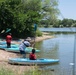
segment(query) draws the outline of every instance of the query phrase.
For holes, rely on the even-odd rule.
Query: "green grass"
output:
[[[23,73],[19,74],[17,71],[15,72],[9,69],[4,68],[6,69],[2,68],[0,68],[0,75],[41,75],[41,73],[37,70],[25,71]]]
[[[2,68],[0,68],[0,75],[17,75],[15,74],[14,73],[14,72],[10,70]]]
[[[15,70],[10,69],[2,67],[2,69],[0,66],[0,75],[53,75],[51,72],[49,73],[44,70],[38,70],[38,67],[33,67],[31,70],[27,71],[22,71],[21,74],[19,69]]]

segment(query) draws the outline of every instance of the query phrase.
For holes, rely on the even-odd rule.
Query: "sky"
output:
[[[76,20],[76,0],[59,0],[58,9],[59,7],[60,13],[60,14],[58,18],[60,19],[69,18],[67,19],[72,19]]]

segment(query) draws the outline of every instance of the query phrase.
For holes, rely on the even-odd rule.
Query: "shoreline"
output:
[[[14,56],[12,57],[16,56],[16,53],[10,52],[0,49],[0,58],[1,56],[0,61],[4,59],[5,60],[6,59],[7,61],[8,58]],[[43,40],[50,39],[54,38],[54,36],[50,36],[50,35],[43,34],[41,37],[37,37],[35,38],[35,42],[39,42]],[[22,41],[20,42],[12,41],[12,43],[20,44]],[[4,55],[4,56],[3,57],[3,55]]]
[[[19,65],[19,66],[18,65],[11,65],[11,64],[8,64],[8,60],[9,58],[15,58],[18,57],[16,53],[12,53],[12,52],[7,52],[8,51],[2,50],[0,49],[0,64],[2,65],[0,67],[2,66],[6,68],[10,69],[15,71],[16,70],[17,71],[17,69],[18,69],[18,72],[20,70],[20,72],[27,71],[27,70],[31,70],[34,66],[29,66],[27,65],[27,66],[21,66]],[[51,39],[51,38],[54,38],[54,36],[51,36],[44,33],[41,37],[36,37],[35,41],[38,42],[46,39]],[[20,42],[11,41],[15,43],[19,44]],[[18,69],[19,68],[19,69]]]
[[[47,39],[51,39],[55,37],[54,36],[44,35],[40,36],[42,37],[36,37],[36,42],[39,42]]]
[[[48,35],[50,34],[46,32],[42,32],[43,35],[35,38],[35,39],[30,37],[32,41],[30,42],[39,42],[44,40],[49,39],[55,38],[55,36]],[[14,41],[11,43],[15,43],[19,44],[25,39],[21,39],[20,38],[21,42]]]
[[[35,42],[39,42],[47,39],[51,39],[55,37],[53,35],[52,37],[49,33],[45,32],[42,32],[43,35],[39,37],[37,37],[35,38]]]

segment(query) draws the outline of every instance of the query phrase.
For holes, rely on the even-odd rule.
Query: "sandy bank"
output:
[[[42,41],[42,40],[54,38],[54,36],[44,35],[40,37],[36,37],[36,42]]]
[[[10,58],[12,57],[16,57],[18,56],[14,53],[5,51],[0,49],[0,63],[2,61],[6,61]],[[40,37],[36,37],[35,41],[37,42],[47,39],[54,38],[54,36],[50,36],[45,34],[44,35]],[[14,41],[12,41],[15,43],[18,43]],[[18,44],[20,43],[19,41]]]
[[[11,58],[18,57],[16,53],[8,52],[0,49],[0,67],[3,66],[10,69],[10,68],[15,71],[16,70],[17,71],[18,70],[20,72],[27,70],[33,69],[31,68],[34,66],[29,67],[31,66],[20,66],[12,65],[8,64],[8,59]],[[39,37],[36,37],[35,41],[37,42],[47,39],[54,38],[54,36],[50,36],[44,33],[43,36]],[[16,41],[16,43],[17,43],[17,42]]]

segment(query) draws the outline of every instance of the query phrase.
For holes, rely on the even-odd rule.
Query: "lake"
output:
[[[76,28],[74,27],[70,27],[68,28],[39,28],[40,31],[51,32],[76,32]]]
[[[76,34],[75,33],[69,34],[71,33],[66,34],[62,33],[59,34],[54,34],[50,36],[57,36],[55,38],[44,40],[40,42],[36,43],[36,48],[41,50],[41,52],[39,53],[37,53],[38,58],[48,58],[59,59],[59,63],[50,65],[48,66],[43,66],[42,69],[48,70],[49,75],[50,75],[50,70],[53,69],[54,69],[54,73],[53,71],[54,74],[52,75],[73,75],[73,65],[70,64],[74,61],[72,60],[76,58],[74,56],[72,56],[76,53],[74,52],[76,48],[75,47],[76,42],[75,44],[75,38]],[[75,75],[76,73],[74,74]]]

